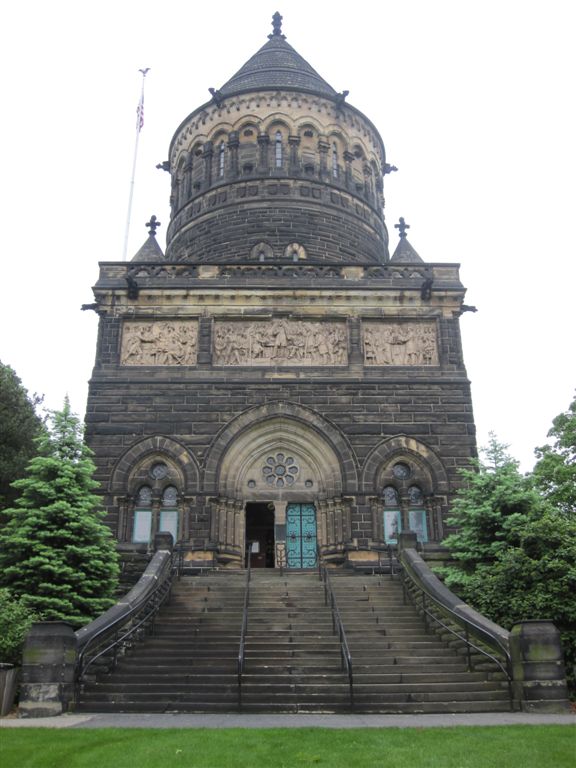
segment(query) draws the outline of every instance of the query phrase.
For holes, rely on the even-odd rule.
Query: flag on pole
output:
[[[137,109],[137,120],[136,127],[139,134],[144,124],[144,79],[151,68],[144,68],[139,70],[142,75],[142,87],[140,100]]]
[[[136,128],[139,133],[144,124],[144,95],[142,94],[140,101],[137,107],[137,119]]]

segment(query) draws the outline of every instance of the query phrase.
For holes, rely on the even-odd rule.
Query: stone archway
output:
[[[330,433],[337,432],[331,425],[325,432],[318,429],[318,418],[304,420],[284,409],[277,408],[264,414],[250,413],[251,419],[244,419],[232,430],[230,424],[226,430],[228,439],[226,445],[217,444],[206,462],[207,472],[213,471],[217,497],[212,509],[212,539],[222,559],[241,563],[245,560],[246,504],[268,504],[274,511],[274,540],[276,561],[285,554],[290,517],[285,514],[299,504],[315,510],[317,543],[323,548],[349,541],[351,534],[350,516],[342,497],[346,482],[346,473],[352,463],[350,453],[346,467]],[[340,436],[338,448],[345,443]]]

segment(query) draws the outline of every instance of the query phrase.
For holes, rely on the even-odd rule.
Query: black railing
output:
[[[349,693],[350,709],[354,709],[353,668],[352,659],[343,624],[340,615],[331,582],[328,570],[322,562],[319,555],[318,559],[319,565],[319,575],[324,585],[324,591],[325,605],[330,605],[332,616],[332,621],[333,633],[338,635],[340,645],[342,670],[347,672],[349,684]]]
[[[248,626],[248,611],[250,603],[250,589],[251,573],[250,554],[248,554],[244,600],[238,657],[237,666],[238,688],[238,708],[242,709],[242,686],[245,662],[245,649],[246,637]]]
[[[85,680],[89,670],[97,663],[99,667],[105,666],[107,670],[114,668],[119,656],[141,636],[152,629],[154,621],[159,609],[169,598],[175,567],[174,557],[170,552],[162,550],[156,552],[143,575],[135,586],[122,600],[91,623],[79,630],[76,634],[78,641],[78,655],[75,679],[78,687]]]
[[[493,663],[502,674],[507,682],[511,709],[514,709],[512,662],[507,637],[507,632],[475,612],[468,606],[457,599],[434,575],[420,558],[416,555],[422,567],[428,570],[426,582],[420,578],[405,550],[401,555],[401,569],[400,573],[405,603],[409,599],[417,610],[423,617],[427,631],[445,631],[464,645],[468,671],[474,671],[473,654],[477,654]],[[458,606],[448,604],[453,600],[442,599],[449,595]]]

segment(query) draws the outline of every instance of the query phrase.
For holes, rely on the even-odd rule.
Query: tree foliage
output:
[[[576,511],[576,397],[570,405],[568,410],[558,415],[553,421],[553,425],[547,436],[553,439],[553,445],[546,445],[535,450],[538,460],[534,469],[534,478],[537,486],[543,494],[553,505],[566,514],[574,515]]]
[[[0,586],[8,587],[14,596],[22,598],[28,607],[45,620],[66,620],[78,628],[108,608],[113,602],[113,594],[117,584],[118,560],[110,532],[102,520],[104,513],[98,509],[99,499],[93,492],[97,484],[93,479],[95,467],[89,450],[83,442],[79,420],[71,411],[67,398],[63,410],[51,413],[48,430],[37,439],[38,455],[29,462],[26,477],[13,483],[20,495],[15,504],[4,512],[8,522],[0,532]]]
[[[483,453],[486,460],[476,463],[475,469],[463,471],[465,483],[458,495],[449,523],[458,529],[444,541],[457,564],[442,569],[441,573],[447,585],[478,610],[496,622],[510,629],[514,623],[530,619],[545,619],[553,621],[561,632],[570,684],[575,687],[574,666],[576,658],[576,516],[568,513],[567,499],[572,491],[563,472],[559,471],[560,461],[552,460],[552,448],[546,455],[546,470],[539,476],[521,475],[518,464],[492,436],[488,447]],[[556,419],[554,430],[568,422]],[[566,464],[566,453],[557,453],[562,459]],[[554,478],[549,482],[544,482],[543,478]]]
[[[35,618],[22,598],[14,598],[8,589],[2,588],[0,592],[0,663],[19,664],[21,661],[22,649],[26,635]]]
[[[42,398],[37,395],[30,396],[13,369],[0,361],[0,510],[13,504],[18,494],[17,490],[10,486],[14,481],[24,476],[28,462],[36,453],[35,439],[43,428],[43,422],[36,410],[42,402]]]

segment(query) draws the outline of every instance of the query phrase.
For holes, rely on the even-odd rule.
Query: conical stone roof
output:
[[[132,259],[135,262],[155,262],[164,260],[164,254],[157,241],[155,235],[151,233]]]
[[[334,97],[337,93],[290,44],[286,42],[285,36],[276,27],[274,32],[264,46],[245,63],[237,73],[220,88],[220,94],[225,97],[248,91],[267,89],[293,89]]]
[[[399,263],[403,264],[414,263],[423,263],[423,260],[410,243],[405,236],[400,238],[399,242],[390,261],[392,263]]]

